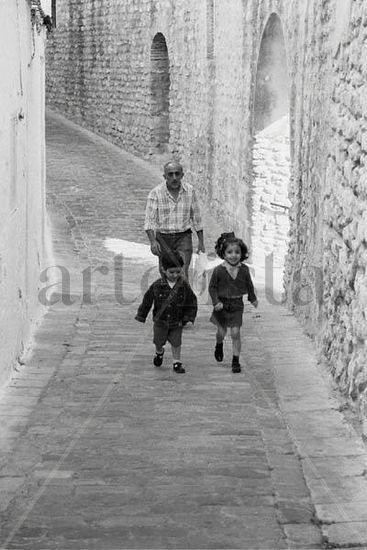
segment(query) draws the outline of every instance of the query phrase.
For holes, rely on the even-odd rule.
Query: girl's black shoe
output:
[[[174,372],[179,373],[184,373],[186,372],[184,367],[183,366],[181,362],[176,362],[173,364],[173,368]]]
[[[158,367],[162,365],[163,361],[164,350],[160,353],[156,352],[156,355],[153,360],[153,364]]]
[[[233,373],[237,373],[241,372],[241,367],[239,361],[239,356],[235,356],[234,354],[232,361],[232,371]]]
[[[214,355],[216,360],[219,362],[222,362],[224,357],[223,350],[223,343],[217,343],[215,347]]]

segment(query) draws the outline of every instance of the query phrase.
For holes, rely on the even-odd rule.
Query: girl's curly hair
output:
[[[243,241],[243,240],[235,236],[234,231],[229,233],[222,233],[216,242],[215,246],[215,250],[217,254],[220,258],[224,259],[225,251],[229,245],[235,244],[239,246],[241,253],[241,262],[249,257],[249,253],[247,245]]]

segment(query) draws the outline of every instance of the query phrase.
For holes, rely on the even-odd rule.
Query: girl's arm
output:
[[[209,284],[209,289],[208,287],[209,294],[212,300],[213,306],[214,306],[220,301],[218,297],[218,271],[217,267],[215,267],[211,276],[211,278]]]
[[[254,287],[250,273],[248,267],[246,266],[247,267],[246,272],[246,283],[248,291],[248,301],[252,303],[256,308],[258,303],[254,288]],[[255,304],[256,301],[256,306]]]

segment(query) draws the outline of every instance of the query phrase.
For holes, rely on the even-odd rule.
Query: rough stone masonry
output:
[[[290,213],[290,239],[285,271],[285,281],[289,306],[304,323],[343,391],[359,405],[361,414],[366,414],[367,362],[366,340],[367,332],[367,204],[366,158],[367,152],[367,4],[361,0],[220,0],[128,0],[57,0],[57,28],[48,42],[47,63],[47,91],[49,104],[56,110],[133,153],[146,157],[162,151],[177,155],[185,165],[187,180],[193,182],[225,229],[234,229],[252,243],[253,144],[255,132],[266,110],[272,123],[276,114],[289,116],[291,172],[289,185]],[[268,59],[269,70],[264,72],[264,59]],[[282,79],[272,67],[282,72]],[[264,100],[259,108],[259,96]]]

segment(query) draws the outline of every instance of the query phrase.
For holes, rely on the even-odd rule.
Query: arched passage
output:
[[[265,268],[267,256],[268,270],[271,258],[274,266],[273,276],[279,289],[282,285],[284,260],[288,245],[289,217],[288,213],[290,204],[288,194],[290,174],[289,104],[289,80],[285,44],[280,17],[272,13],[265,27],[262,38],[259,52],[256,76],[253,119],[254,136],[253,159],[252,226],[252,237],[253,261],[257,265]]]
[[[151,48],[151,107],[152,127],[151,138],[152,152],[162,153],[166,151],[169,140],[169,105],[170,75],[169,60],[167,46],[165,38],[162,33],[157,33],[154,37]]]

